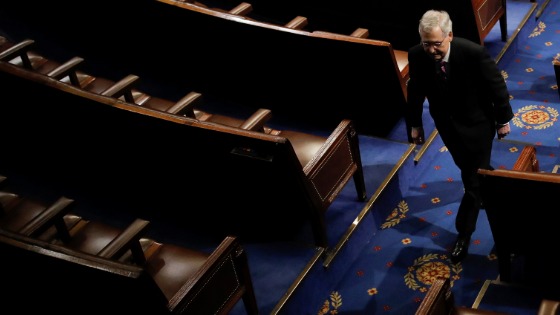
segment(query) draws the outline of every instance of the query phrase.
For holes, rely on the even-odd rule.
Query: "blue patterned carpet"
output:
[[[331,287],[318,302],[316,292],[311,293],[303,290],[293,297],[294,307],[285,307],[287,314],[414,314],[435,276],[451,277],[457,305],[472,306],[485,281],[498,278],[496,257],[493,252],[493,241],[484,209],[480,213],[477,229],[473,236],[468,257],[461,263],[453,265],[448,258],[448,253],[455,239],[454,217],[462,194],[460,175],[440,139],[436,137],[418,164],[407,163],[399,170],[397,183],[390,186],[390,194],[396,195],[384,204],[375,204],[371,211],[375,217],[384,218],[363,228],[369,230],[371,237],[355,260],[337,263],[347,267],[323,272],[323,277],[328,277],[332,280],[320,282],[314,279],[316,291],[325,292],[317,287],[323,285]],[[556,0],[548,3],[537,21],[533,12],[525,26],[499,63],[510,90],[515,116],[512,122],[512,133],[504,140],[496,140],[493,151],[492,165],[496,168],[511,168],[523,146],[529,144],[536,145],[542,171],[555,172],[560,162],[558,157],[560,136],[558,123],[559,97],[552,61],[560,58],[560,1]],[[510,18],[516,14],[522,19],[530,2],[513,1],[513,5],[507,10],[515,10],[517,3],[519,12],[512,11]],[[513,314],[536,314],[536,309],[507,309]],[[489,36],[486,41],[499,40],[498,27]],[[403,137],[404,128],[397,129],[394,137]],[[488,43],[489,49],[501,49],[500,44]],[[512,29],[518,26],[509,24]],[[310,283],[306,288],[314,287]]]
[[[399,124],[387,139],[360,136],[360,145],[369,201],[357,202],[353,182],[349,183],[329,208],[326,215],[330,250],[342,242],[344,245],[326,267],[323,260],[313,261],[320,249],[314,246],[309,227],[303,229],[294,243],[242,242],[247,254],[261,314],[313,315],[318,314],[414,314],[434,278],[438,276],[451,277],[457,305],[472,306],[486,280],[495,280],[498,275],[497,261],[493,251],[494,244],[484,209],[480,213],[477,229],[472,238],[469,255],[462,263],[453,265],[448,258],[448,253],[456,237],[454,225],[455,215],[462,193],[459,171],[453,163],[449,154],[437,135],[417,164],[413,160],[414,154],[406,155],[413,148],[406,141],[404,124]],[[495,57],[506,51],[498,63],[510,89],[515,116],[512,122],[512,133],[504,140],[495,140],[492,163],[495,168],[511,168],[525,144],[536,145],[541,170],[554,173],[560,164],[559,152],[560,133],[558,123],[560,103],[558,89],[551,61],[560,58],[560,0],[538,0],[538,8],[545,8],[537,20],[538,10],[529,11],[532,4],[529,0],[508,0],[508,35],[515,38],[508,47],[501,40],[498,26],[486,38],[485,44]],[[190,235],[172,222],[153,222],[152,236],[161,241],[210,250],[216,246],[216,240],[204,239],[204,235]],[[513,314],[537,314],[534,309],[508,309]],[[245,315],[244,307],[240,302],[230,315]],[[430,119],[425,109],[425,130],[430,133]],[[523,28],[518,31],[519,23],[527,17]],[[83,216],[90,218],[95,214],[92,210]],[[366,215],[356,222],[365,209]],[[352,234],[347,234],[350,227],[354,227]]]

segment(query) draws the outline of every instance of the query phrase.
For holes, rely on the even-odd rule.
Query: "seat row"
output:
[[[150,225],[148,220],[136,219],[122,229],[99,221],[92,221],[75,214],[76,204],[74,200],[63,196],[51,203],[43,199],[15,193],[7,189],[4,182],[0,190],[0,249],[4,258],[0,261],[2,282],[7,289],[4,295],[3,309],[25,313],[52,311],[61,314],[73,314],[82,312],[107,313],[192,314],[228,314],[240,300],[244,302],[247,314],[258,314],[258,310],[246,255],[236,236],[228,236],[210,253],[173,244],[159,242],[147,236]],[[0,180],[7,183],[6,177],[0,176]]]
[[[506,2],[499,0],[484,1],[476,0],[462,0],[451,2],[432,0],[427,0],[410,3],[406,1],[375,2],[347,1],[343,3],[332,1],[313,0],[304,2],[295,0],[278,1],[260,0],[251,1],[252,7],[256,8],[254,13],[247,11],[243,4],[236,6],[231,1],[215,0],[207,0],[211,9],[237,13],[239,8],[242,13],[261,21],[280,24],[294,16],[298,15],[300,21],[303,17],[307,23],[299,27],[315,31],[325,31],[342,34],[349,34],[360,29],[367,30],[372,38],[389,42],[397,49],[406,51],[418,42],[417,23],[423,13],[430,9],[442,9],[449,12],[454,22],[454,34],[482,44],[487,35],[498,22],[499,24],[503,41],[507,41],[507,27]],[[170,2],[180,1],[198,5],[205,5],[198,1],[190,0],[162,0]]]
[[[285,23],[267,15],[267,10],[262,10],[265,14],[261,14],[260,10],[254,11],[253,4],[246,2],[242,2],[232,8],[230,2],[220,3],[220,7],[210,6],[198,1],[190,0],[158,0],[161,2],[177,6],[183,9],[191,10],[203,14],[207,14],[224,19],[238,19],[251,21],[253,25],[260,27],[273,28],[285,32],[292,32],[295,30],[304,35],[314,37],[322,37],[337,40],[346,40],[351,41],[355,38],[364,39],[369,39],[366,43],[377,45],[390,45],[390,43],[379,40],[373,38],[369,38],[370,33],[369,29],[358,27],[347,33],[328,31],[326,29],[316,28],[312,30],[307,29],[310,24],[310,19],[314,23],[315,19],[300,15],[295,16]],[[400,74],[404,82],[408,81],[408,54],[407,50],[403,50],[393,49],[392,52]],[[256,7],[266,9],[267,4],[260,4]],[[213,6],[217,3],[213,1]]]
[[[129,75],[116,82],[105,78],[92,76],[79,70],[84,59],[80,57],[74,57],[62,64],[56,61],[44,57],[30,50],[36,41],[28,39],[15,44],[8,42],[4,37],[0,41],[0,60],[11,61],[11,63],[48,76],[92,93],[110,97],[119,98],[129,103],[169,113],[204,121],[216,123],[244,129],[277,134],[282,133],[263,126],[273,115],[269,109],[260,109],[247,119],[242,119],[206,112],[199,109],[202,102],[202,94],[195,92],[191,92],[176,102],[146,94],[135,88],[140,78],[135,75]]]
[[[17,170],[60,179],[62,183],[75,183],[88,191],[97,191],[101,187],[114,193],[112,197],[146,209],[153,205],[169,209],[169,215],[183,221],[206,222],[205,228],[215,228],[221,232],[262,232],[274,237],[293,237],[301,224],[311,223],[315,244],[322,247],[328,247],[325,217],[327,209],[345,186],[353,178],[358,200],[365,201],[366,194],[357,133],[351,120],[342,120],[333,132],[326,136],[291,130],[277,130],[264,125],[271,116],[270,110],[262,109],[249,119],[241,120],[200,111],[192,106],[201,94],[191,92],[177,102],[151,96],[133,88],[139,77],[130,75],[116,82],[79,71],[82,59],[74,58],[64,63],[59,63],[30,50],[33,44],[32,39],[16,43],[5,42],[0,49],[0,80],[18,100],[18,104],[5,103],[0,109],[3,119],[2,130],[13,135],[5,141],[14,149],[0,157],[4,163]],[[213,211],[205,216],[203,212],[190,210],[193,198],[211,201],[206,205]],[[25,163],[22,156],[44,150],[51,154],[32,164]],[[77,170],[69,166],[77,163],[88,166]],[[180,166],[171,167],[170,161],[180,161]],[[60,141],[68,141],[69,146],[59,146]],[[262,224],[251,225],[256,220]]]
[[[359,133],[375,136],[387,136],[401,119],[406,101],[406,80],[408,71],[406,51],[395,52],[391,43],[362,37],[367,31],[358,28],[356,36],[327,32],[310,32],[299,29],[306,19],[304,14],[293,23],[274,24],[264,22],[246,13],[248,4],[242,3],[239,9],[232,8],[227,12],[184,2],[167,2],[148,0],[111,2],[88,4],[88,16],[68,16],[56,8],[78,9],[75,2],[64,0],[37,4],[36,11],[31,12],[16,2],[0,8],[0,16],[10,22],[3,28],[17,42],[29,38],[40,38],[57,45],[46,48],[51,56],[71,51],[87,60],[89,64],[84,66],[85,72],[109,78],[117,71],[136,74],[145,79],[159,79],[141,89],[146,92],[159,95],[178,95],[187,90],[197,91],[209,99],[227,100],[236,107],[250,108],[255,111],[262,107],[273,110],[276,120],[307,129],[329,130],[344,118],[353,121]],[[79,25],[81,34],[77,37],[59,29],[52,22],[53,18],[63,20],[69,25]],[[131,8],[140,15],[129,15]],[[102,24],[99,19],[116,22]],[[72,56],[65,56],[57,60],[65,60]],[[137,23],[138,19],[151,23]]]

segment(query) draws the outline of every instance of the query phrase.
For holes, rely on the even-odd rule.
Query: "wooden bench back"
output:
[[[0,192],[0,206],[6,213],[0,216],[0,248],[9,258],[1,262],[3,284],[11,288],[23,288],[8,292],[3,307],[25,313],[40,309],[64,314],[75,313],[78,309],[89,308],[92,303],[96,313],[111,313],[110,309],[117,311],[148,311],[152,314],[228,314],[241,299],[248,315],[258,314],[258,308],[250,274],[247,257],[236,236],[227,235],[218,245],[209,250],[189,248],[176,244],[159,242],[147,236],[151,221],[138,218],[128,223],[106,223],[116,218],[106,217],[102,220],[91,220],[69,211],[76,202],[63,196],[47,207],[51,198],[46,187],[39,186],[32,189],[28,187],[9,188],[13,182],[0,175],[1,180],[6,182]],[[29,296],[38,296],[37,303],[26,303]],[[184,233],[182,237],[174,236],[175,242],[187,241]],[[30,219],[20,228],[19,222],[26,218]]]
[[[343,34],[350,34],[357,28],[368,29],[370,38],[390,42],[395,49],[407,51],[411,47],[420,41],[418,30],[418,22],[424,12],[430,9],[441,9],[449,12],[453,21],[454,34],[482,44],[484,39],[496,24],[505,22],[505,1],[499,0],[459,0],[455,1],[437,0],[424,0],[411,2],[406,0],[388,1],[372,1],[368,2],[355,0],[342,2],[336,1],[312,0],[307,1],[289,0],[278,1],[270,0],[254,0],[250,2],[254,8],[253,12],[263,19],[270,21],[285,21],[291,17],[297,15],[306,16],[309,22],[307,28],[311,31],[321,30]],[[201,3],[211,3],[213,7],[226,7],[232,5],[231,1],[223,0],[203,1]],[[505,25],[500,25],[501,30],[505,32]]]
[[[54,244],[21,234],[0,229],[0,249],[5,256],[0,263],[3,284],[9,289],[4,296],[7,308],[17,308],[20,313],[36,313],[50,311],[60,314],[74,314],[81,312],[131,314],[227,314],[241,298],[247,296],[247,303],[252,303],[248,313],[257,314],[257,309],[245,254],[235,237],[228,237],[212,252],[196,274],[169,300],[144,266],[77,251],[62,244]],[[182,261],[177,263],[189,264]]]
[[[145,311],[155,314],[166,314],[166,299],[143,268],[78,252],[59,245],[52,244],[19,234],[0,229],[0,247],[6,258],[0,262],[2,269],[2,279],[8,290],[6,300],[12,305],[18,305],[18,310],[23,313],[31,313],[49,310],[62,314],[74,314],[79,311],[101,313],[111,312],[136,314]]]
[[[145,212],[147,217],[165,214],[182,222],[222,234],[233,234],[251,237],[293,238],[303,223],[311,221],[316,243],[320,246],[327,246],[325,219],[325,212],[341,190],[354,175],[359,200],[366,198],[357,134],[351,121],[343,119],[307,164],[302,165],[290,141],[284,137],[207,122],[139,106],[117,98],[91,92],[8,62],[0,61],[0,83],[11,87],[3,97],[15,97],[16,103],[6,102],[0,107],[1,131],[12,136],[5,142],[11,153],[0,156],[1,166],[32,175],[58,179],[60,185],[72,185],[97,198],[122,201],[135,211]],[[31,164],[22,157],[48,151]],[[206,211],[192,208],[206,202]]]
[[[199,7],[195,10],[184,8],[189,3],[179,2],[172,4],[151,0],[98,3],[88,8],[89,16],[63,14],[57,7],[65,6],[69,10],[78,9],[74,1],[58,0],[47,5],[39,4],[34,11],[43,11],[38,15],[25,8],[3,11],[23,26],[7,30],[14,36],[35,38],[35,34],[53,39],[61,48],[48,52],[71,51],[87,60],[100,62],[95,68],[83,68],[87,72],[111,79],[119,69],[124,71],[120,77],[132,72],[142,78],[158,78],[159,83],[138,87],[152,95],[157,88],[170,98],[183,94],[185,90],[197,91],[214,99],[223,99],[255,109],[263,107],[271,109],[275,117],[295,126],[330,129],[343,119],[351,119],[360,133],[386,137],[401,118],[406,101],[405,84],[390,43],[349,36],[345,38],[328,35],[313,35],[309,32],[261,23],[233,15]],[[52,25],[51,20],[65,20],[71,25],[79,25],[80,37]]]
[[[512,255],[514,254],[518,257],[526,257],[527,262],[531,261],[532,266],[541,266],[537,273],[548,278],[541,285],[551,285],[556,278],[554,259],[555,251],[543,251],[535,245],[544,242],[559,238],[557,223],[560,218],[554,206],[556,199],[560,193],[560,174],[537,172],[522,170],[498,170],[479,170],[479,174],[482,175],[482,191],[486,211],[495,243],[499,263],[500,281],[513,281],[512,268]],[[525,270],[533,273],[538,270]]]

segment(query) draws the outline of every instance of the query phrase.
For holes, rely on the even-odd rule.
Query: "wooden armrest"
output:
[[[271,110],[267,109],[261,109],[263,108],[259,109],[252,115],[247,119],[245,121],[239,128],[246,130],[255,131],[264,131],[264,126],[267,121],[272,117],[272,114]]]
[[[101,93],[101,95],[113,97],[118,98],[124,95],[125,101],[130,103],[134,103],[134,98],[132,94],[132,88],[136,83],[139,77],[135,75],[129,75],[127,76],[111,86]]]
[[[248,14],[252,11],[252,5],[248,3],[244,2],[243,2],[228,12],[231,14],[242,16],[244,16]]]
[[[358,199],[362,201],[366,199],[366,195],[365,182],[359,147],[358,136],[352,121],[344,118],[330,135],[311,161],[303,167],[303,171],[315,187],[318,194],[321,194],[320,199],[323,203],[323,208],[328,206],[331,203],[351,177],[353,177],[356,188]],[[332,181],[325,181],[328,177]]]
[[[532,172],[539,172],[539,162],[536,155],[536,148],[532,146],[525,146],[518,157],[511,170],[525,171]]]
[[[285,25],[285,27],[292,29],[300,30],[304,28],[308,23],[308,21],[306,17],[298,16]]]
[[[68,76],[72,85],[80,87],[80,83],[76,72],[77,68],[85,59],[78,57],[74,57],[68,61],[47,73],[47,76],[60,80],[65,77]]]
[[[368,38],[369,34],[369,30],[364,28],[358,28],[353,32],[352,32],[350,36],[355,37],[364,38]]]
[[[321,156],[326,156],[328,152],[334,144],[341,141],[341,140],[346,138],[351,129],[352,122],[347,119],[343,119],[339,124],[335,130],[329,135],[327,139],[319,150],[319,151],[315,153],[315,157],[306,165],[304,165],[304,173],[309,174],[316,167],[313,165],[319,163]]]
[[[74,200],[66,197],[60,197],[57,201],[44,211],[30,221],[20,229],[19,233],[32,237],[37,237],[53,225],[55,225],[61,239],[69,237],[68,231],[64,222],[63,217],[70,212],[71,208],[69,205],[73,203]]]
[[[18,195],[14,193],[4,191],[0,191],[0,216],[5,215],[7,206],[9,204],[14,200],[18,198]]]
[[[393,50],[399,71],[401,75],[401,76],[405,82],[408,81],[409,75],[408,55],[408,51],[397,50]]]
[[[202,94],[195,92],[191,92],[181,99],[174,105],[166,111],[173,114],[180,115],[192,118],[196,118],[194,111],[194,107],[199,104],[202,99]]]
[[[454,307],[454,298],[450,288],[450,280],[447,278],[438,278],[433,282],[418,308],[415,313],[415,315],[422,315],[445,314],[451,314]]]
[[[543,299],[540,304],[537,315],[550,315],[559,314],[560,312],[560,301],[553,300],[547,299]]]
[[[0,53],[0,60],[5,61],[9,61],[19,56],[22,60],[23,66],[28,69],[33,70],[32,65],[27,53],[31,47],[34,43],[34,40],[28,39],[18,43],[11,47]]]
[[[146,260],[139,240],[144,236],[149,226],[150,222],[142,219],[137,219],[131,224],[114,239],[101,250],[97,255],[104,258],[113,259],[117,259],[130,249],[132,252],[133,258],[136,263],[140,265],[144,264]]]
[[[231,236],[227,236],[213,252],[209,256],[204,263],[192,278],[182,286],[170,300],[168,304],[169,309],[174,310],[180,309],[186,314],[201,312],[200,307],[206,308],[204,305],[206,299],[210,299],[222,305],[221,309],[231,309],[236,301],[236,299],[232,299],[230,294],[237,295],[242,295],[248,314],[259,314],[253,286],[251,278],[246,254],[236,237]],[[214,300],[220,297],[224,300]],[[235,284],[235,287],[230,287],[231,284]]]

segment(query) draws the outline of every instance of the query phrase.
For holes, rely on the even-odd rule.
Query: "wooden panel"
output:
[[[505,0],[472,0],[473,9],[475,14],[476,21],[476,25],[479,31],[481,41],[483,41],[495,25],[505,13]]]

